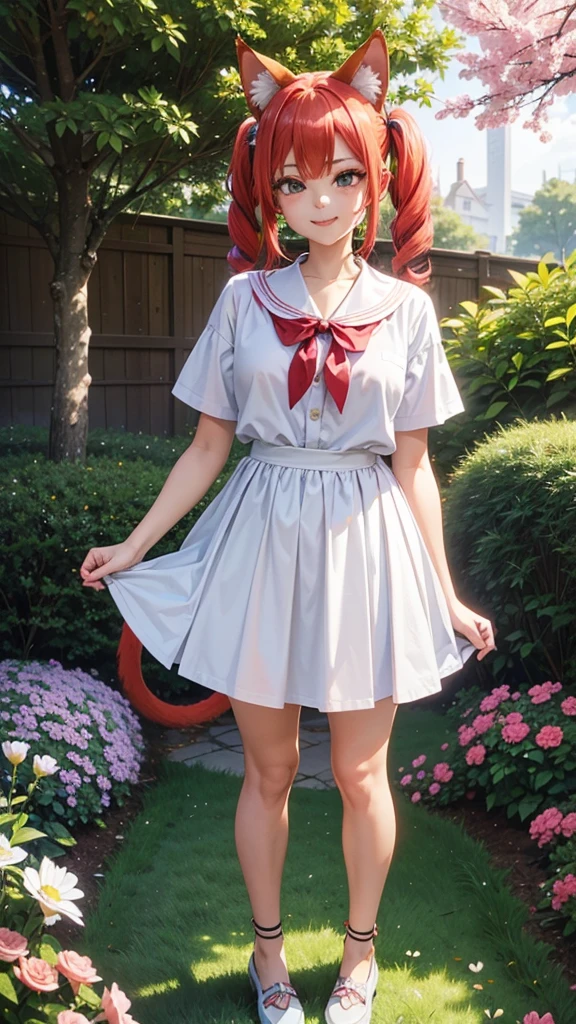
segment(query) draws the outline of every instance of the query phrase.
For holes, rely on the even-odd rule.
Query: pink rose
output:
[[[466,753],[466,761],[468,765],[481,765],[485,759],[486,753],[486,747],[482,744],[476,744],[468,749]]]
[[[84,1015],[73,1010],[66,1010],[59,1013],[57,1019],[57,1024],[91,1024]]]
[[[558,726],[546,725],[535,735],[535,741],[541,748],[556,748],[562,743],[563,737],[563,730]]]
[[[514,743],[521,742],[530,733],[530,726],[524,722],[518,722],[520,723],[506,724],[503,726],[501,736],[508,743]]]
[[[431,795],[436,795],[441,789],[440,783],[434,782],[430,785],[428,790]]]
[[[27,943],[27,939],[17,931],[13,931],[5,927],[0,927],[0,961],[12,963],[22,956],[28,955]]]
[[[415,791],[412,795],[411,798],[411,802],[415,803],[421,800],[421,794],[419,791]]]
[[[562,701],[561,705],[561,709],[565,715],[570,716],[576,715],[576,696],[569,696]]]
[[[426,755],[422,754],[421,754],[412,761],[412,765],[415,769],[416,768],[420,767],[426,760]]]
[[[90,985],[98,981],[103,980],[97,975],[91,960],[88,956],[81,956],[77,952],[70,950],[64,950],[59,952],[57,960],[57,967],[61,974],[68,979],[75,995],[77,995],[79,990],[80,984]]]
[[[13,969],[16,976],[21,982],[37,993],[55,991],[59,986],[57,969],[40,958],[19,956],[19,966],[14,965]]]
[[[127,997],[119,988],[116,982],[113,982],[110,990],[105,987],[102,997],[102,1004],[103,1012],[94,1018],[95,1022],[104,1020],[111,1024],[136,1024],[131,1016],[127,1012],[131,1005],[131,1001]]]

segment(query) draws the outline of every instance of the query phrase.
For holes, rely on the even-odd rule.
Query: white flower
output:
[[[12,847],[7,837],[0,833],[0,870],[12,865],[20,862],[27,857],[27,852],[21,847],[16,846]]]
[[[45,924],[52,924],[59,919],[59,911],[79,925],[83,925],[82,913],[72,901],[83,897],[84,893],[75,887],[78,877],[63,867],[59,867],[45,855],[40,865],[39,872],[32,868],[28,867],[24,869],[24,886],[39,903],[45,918]]]
[[[19,741],[6,741],[2,743],[2,751],[11,764],[16,766],[23,762],[29,749],[29,744]]]
[[[44,755],[41,757],[36,754],[33,760],[33,770],[35,775],[40,778],[52,775],[59,769],[56,759],[48,755]]]

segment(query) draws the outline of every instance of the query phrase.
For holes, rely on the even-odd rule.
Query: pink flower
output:
[[[464,718],[468,716],[474,710],[471,707],[462,712],[461,717]]]
[[[37,993],[55,991],[59,986],[57,969],[40,958],[19,956],[19,966],[14,965],[13,969],[16,976],[21,982]]]
[[[488,696],[484,697],[479,706],[481,712],[486,712],[493,711],[504,701],[510,698],[510,688],[508,684],[494,688]]]
[[[561,709],[565,715],[570,716],[576,715],[576,696],[569,696],[562,701],[561,705]]]
[[[533,704],[541,704],[551,699],[552,693],[549,685],[545,684],[540,685],[535,685],[528,690],[528,694],[531,696]]]
[[[540,1017],[536,1010],[524,1015],[523,1024],[555,1024],[552,1016],[549,1012]]]
[[[563,730],[558,726],[546,725],[535,735],[535,741],[541,748],[556,748],[562,743],[563,737]]]
[[[440,748],[441,750],[445,750],[448,749],[450,743],[446,742],[442,744]]]
[[[417,772],[416,777],[419,780],[423,779],[426,775],[426,771],[425,770],[421,770]]]
[[[426,760],[426,755],[422,754],[421,754],[412,761],[412,767],[417,768],[424,764]]]
[[[57,1019],[57,1024],[89,1024],[88,1020],[84,1015],[73,1010],[66,1010],[59,1013]]]
[[[12,963],[22,956],[28,955],[27,943],[27,939],[17,931],[13,931],[5,927],[0,927],[0,961]]]
[[[564,837],[569,838],[576,833],[576,812],[571,812],[564,817],[561,826],[561,830]]]
[[[521,692],[519,691],[514,691],[516,692],[512,693],[510,699],[513,701],[517,701],[521,696]]]
[[[485,759],[486,753],[486,747],[482,744],[476,744],[468,749],[466,753],[466,761],[468,765],[481,765]]]
[[[131,1005],[131,1001],[127,997],[119,988],[116,982],[113,982],[110,991],[105,986],[102,998],[102,1003],[103,1013],[95,1017],[93,1021],[100,1021],[105,1020],[110,1024],[135,1024],[132,1017],[127,1012]]]
[[[428,790],[431,795],[436,795],[441,789],[440,783],[434,782],[430,785]]]
[[[569,873],[562,879],[558,879],[554,882],[553,887],[554,896],[551,902],[552,908],[557,911],[561,909],[563,905],[571,897],[576,896],[576,875]]]
[[[504,740],[509,743],[514,743],[521,742],[530,733],[530,728],[528,724],[523,722],[512,724],[504,724],[501,735]]]
[[[88,956],[81,956],[77,952],[70,950],[64,950],[59,952],[57,960],[57,967],[61,974],[68,979],[75,995],[77,995],[79,990],[80,984],[90,985],[97,981],[103,980],[97,975],[91,960]]]
[[[482,734],[489,730],[494,725],[494,713],[491,713],[483,715],[477,715],[472,724],[478,735]]]
[[[541,847],[548,843],[553,839],[554,835],[559,835],[562,829],[563,815],[561,811],[555,807],[550,807],[533,819],[530,825],[530,835],[532,839],[538,839],[538,846]]]
[[[459,743],[461,746],[465,746],[473,740],[476,736],[476,730],[472,727],[462,726],[459,730]]]
[[[449,782],[454,773],[446,762],[439,762],[434,766],[433,775],[435,781],[443,783]]]
[[[403,777],[400,781],[400,785],[404,786],[409,784],[412,780],[412,776],[411,774],[407,774],[403,776]]]
[[[411,798],[411,802],[415,803],[421,800],[421,795],[420,791],[416,791],[412,794]]]
[[[507,724],[517,724],[523,721],[523,715],[519,712],[510,712],[504,719]]]

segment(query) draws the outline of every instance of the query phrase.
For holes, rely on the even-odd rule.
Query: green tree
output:
[[[444,206],[442,199],[438,196],[432,196],[431,208],[434,225],[434,235],[433,244],[435,248],[451,249],[465,251],[472,251],[487,248],[488,244],[488,236],[477,234],[471,226],[466,224],[458,213]],[[390,223],[395,215],[395,211],[387,195],[381,206],[378,237],[383,238],[390,238]]]
[[[55,263],[51,287],[57,355],[49,451],[51,459],[85,460],[89,384],[87,287],[102,239],[119,211],[142,208],[149,194],[178,180],[203,189],[201,206],[222,199],[222,183],[237,125],[247,112],[236,66],[235,37],[238,32],[256,48],[273,55],[295,71],[337,66],[380,24],[387,27],[393,77],[403,76],[389,97],[394,101],[414,100],[429,104],[432,87],[424,73],[444,70],[461,37],[447,26],[436,30],[431,17],[434,0],[423,0],[406,13],[402,0],[372,0],[352,7],[343,0],[324,0],[318,4],[303,4],[298,0],[259,0],[255,10],[248,0],[89,0],[0,0],[0,209],[34,227],[44,239]]]
[[[528,257],[541,257],[550,251],[560,261],[576,247],[576,185],[556,178],[551,178],[536,192],[532,203],[520,212],[518,228],[511,235],[514,253],[519,256]]]

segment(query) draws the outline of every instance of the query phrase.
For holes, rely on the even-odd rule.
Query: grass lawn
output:
[[[83,945],[109,986],[115,979],[133,1000],[132,1013],[139,1024],[249,1024],[257,1019],[246,968],[253,942],[249,905],[234,846],[233,823],[241,778],[166,762],[161,781],[147,795],[145,807],[128,832],[122,849],[109,868],[96,912],[88,919]],[[398,834],[395,856],[382,899],[376,943],[380,980],[372,1018],[373,1024],[482,1024],[502,1008],[501,1024],[517,1024],[529,1010],[553,1012],[555,1024],[574,1024],[576,1001],[559,969],[547,963],[548,949],[519,931],[528,911],[506,890],[501,873],[491,870],[485,850],[458,827],[408,802],[397,792]],[[339,792],[293,789],[290,805],[291,837],[284,878],[282,912],[291,977],[303,1000],[308,1024],[324,1024],[323,1008],[337,974],[347,911],[345,873],[340,844],[341,804]],[[421,752],[439,754],[445,722],[430,711],[399,709],[390,757],[391,774]],[[467,967],[480,961],[485,965],[475,974]]]

